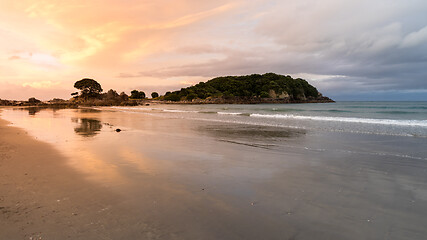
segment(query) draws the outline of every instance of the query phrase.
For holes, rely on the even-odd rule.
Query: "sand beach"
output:
[[[6,108],[1,111],[0,131],[0,239],[423,239],[427,234],[424,224],[427,214],[427,165],[423,158],[425,138],[323,132],[301,129],[219,122],[183,118],[177,110],[158,114],[111,108],[88,109],[36,110]],[[403,151],[412,152],[410,156]]]

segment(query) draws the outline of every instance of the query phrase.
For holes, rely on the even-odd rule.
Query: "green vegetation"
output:
[[[130,105],[136,105],[139,104],[135,101],[129,101],[129,96],[123,92],[118,94],[115,90],[111,89],[105,93],[102,93],[102,88],[100,84],[96,81],[92,79],[83,79],[76,82],[74,87],[82,91],[80,94],[77,92],[70,94],[74,97],[68,101],[71,104],[91,106],[107,106]],[[137,91],[137,97],[145,97],[145,93]],[[67,101],[64,102],[67,103]]]
[[[295,79],[289,76],[285,76],[272,73],[268,73],[263,75],[257,74],[242,76],[231,76],[214,78],[205,83],[203,82],[187,88],[182,88],[181,90],[172,92],[167,92],[163,98],[164,100],[175,101],[185,100],[190,101],[194,99],[223,98],[280,98],[294,100],[316,99],[320,95],[316,88],[311,85],[305,80],[299,78]]]
[[[133,90],[132,92],[131,90],[131,94],[130,98],[133,99],[144,99],[146,96],[144,92],[143,91]]]
[[[160,96],[159,95],[157,92],[152,92],[151,95],[152,98],[156,98]]]
[[[221,104],[243,104],[266,103],[325,102],[333,102],[333,100],[323,96],[311,85],[305,80],[299,78],[295,79],[289,76],[285,76],[272,73],[261,74],[255,74],[244,76],[234,76],[220,77],[172,92],[166,92],[165,96],[161,96],[156,92],[151,92],[152,99],[146,99],[146,95],[143,91],[133,90],[130,96],[123,92],[119,94],[112,89],[104,93],[102,87],[97,81],[87,78],[75,82],[74,87],[81,91],[70,94],[74,96],[69,100],[56,99],[42,102],[35,98],[31,98],[26,101],[18,101],[0,100],[0,105],[15,106],[60,106],[71,107],[80,105],[89,106],[124,106],[147,105],[150,101],[154,102],[169,101],[180,103],[185,103],[202,104],[206,103]]]

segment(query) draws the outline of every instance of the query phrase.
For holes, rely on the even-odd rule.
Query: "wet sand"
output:
[[[372,154],[371,150],[399,149],[403,140],[422,156],[424,151],[422,147],[425,140],[376,136],[314,133],[298,130],[256,127],[202,122],[176,118],[165,118],[104,110],[70,110],[32,112],[10,111],[1,114],[27,130],[8,126],[1,120],[0,133],[0,208],[0,239],[28,239],[35,236],[44,239],[307,239],[423,239],[427,234],[424,224],[427,220],[427,164],[423,160],[406,158],[395,154]],[[114,128],[122,128],[122,132],[116,133]],[[35,136],[51,144],[35,140]]]
[[[8,126],[6,121],[0,119],[0,239],[131,239],[156,238],[161,236],[160,232],[156,232],[155,228],[139,217],[132,214],[132,209],[120,203],[118,196],[110,191],[85,180],[83,176],[65,164],[66,160],[61,154],[50,145],[36,140],[23,130]]]

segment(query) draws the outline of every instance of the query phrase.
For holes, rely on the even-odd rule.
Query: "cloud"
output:
[[[54,82],[50,81],[38,81],[36,82],[27,82],[22,84],[23,87],[29,87],[37,89],[46,89],[55,87],[61,85],[61,82],[59,81]]]
[[[59,85],[52,84],[52,87],[48,88],[41,87],[28,85],[24,86],[22,84],[4,83],[0,82],[0,99],[21,100],[26,100],[30,98],[30,97],[34,97],[41,100],[49,100],[54,98],[58,98],[69,99],[72,91],[69,89],[63,88]]]
[[[213,42],[209,41],[175,48],[164,53],[165,57],[182,56],[199,56],[199,61],[179,62],[160,67],[156,66],[140,71],[121,73],[120,78],[142,78],[147,77],[168,78],[182,76],[201,76],[207,79],[215,76],[273,72],[298,76],[302,73],[324,90],[347,91],[358,91],[363,92],[390,89],[427,89],[425,65],[427,58],[424,53],[427,47],[425,40],[427,28],[416,29],[420,22],[415,19],[425,19],[424,15],[427,5],[421,1],[408,2],[400,1],[391,2],[383,0],[374,2],[368,1],[343,1],[333,0],[321,1],[308,0],[299,2],[283,1],[268,1],[268,7],[259,2],[247,10],[256,20],[244,27],[249,31],[238,37],[232,33],[223,32],[239,44],[226,44],[222,41]],[[262,14],[253,10],[257,7],[262,10]],[[402,48],[412,46],[410,50]],[[251,37],[258,40],[251,42]]]
[[[210,79],[217,76],[272,72],[305,77],[323,92],[354,92],[365,93],[371,91],[410,91],[416,89],[427,89],[427,74],[425,68],[427,61],[427,3],[423,0],[370,1],[366,0],[325,0],[321,2],[314,0],[292,1],[288,0],[214,1],[187,0],[167,1],[108,0],[104,1],[84,1],[26,0],[18,1],[6,0],[0,11],[0,51],[8,54],[0,63],[2,70],[0,81],[16,81],[20,84],[48,81],[56,82],[56,78],[61,78],[62,86],[88,75],[102,82],[104,88],[129,89],[135,86],[150,87],[181,86],[180,82],[190,82]]]
[[[7,59],[12,60],[17,60],[21,59],[21,57],[14,55],[15,56],[11,56]]]
[[[401,44],[402,47],[412,47],[417,46],[423,43],[426,43],[427,41],[427,26],[418,31],[408,34],[403,40]]]

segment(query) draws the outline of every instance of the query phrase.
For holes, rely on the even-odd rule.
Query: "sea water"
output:
[[[201,105],[152,104],[148,106],[83,108],[54,110],[46,109],[3,109],[0,116],[40,140],[50,143],[66,157],[67,163],[90,180],[119,194],[119,203],[132,206],[133,211],[125,214],[136,215],[139,220],[157,223],[164,230],[165,238],[178,239],[425,239],[427,215],[427,102],[339,102],[320,104]],[[123,227],[119,231],[130,231],[131,227]],[[138,223],[125,223],[132,227]]]
[[[390,135],[417,137],[427,137],[427,102],[336,102],[338,103],[306,104],[269,104],[247,105],[159,105],[136,107],[115,107],[115,109],[123,111],[140,112],[148,113],[160,116],[185,118],[228,123],[236,123],[252,125],[281,127],[305,129],[339,132],[345,132]]]

